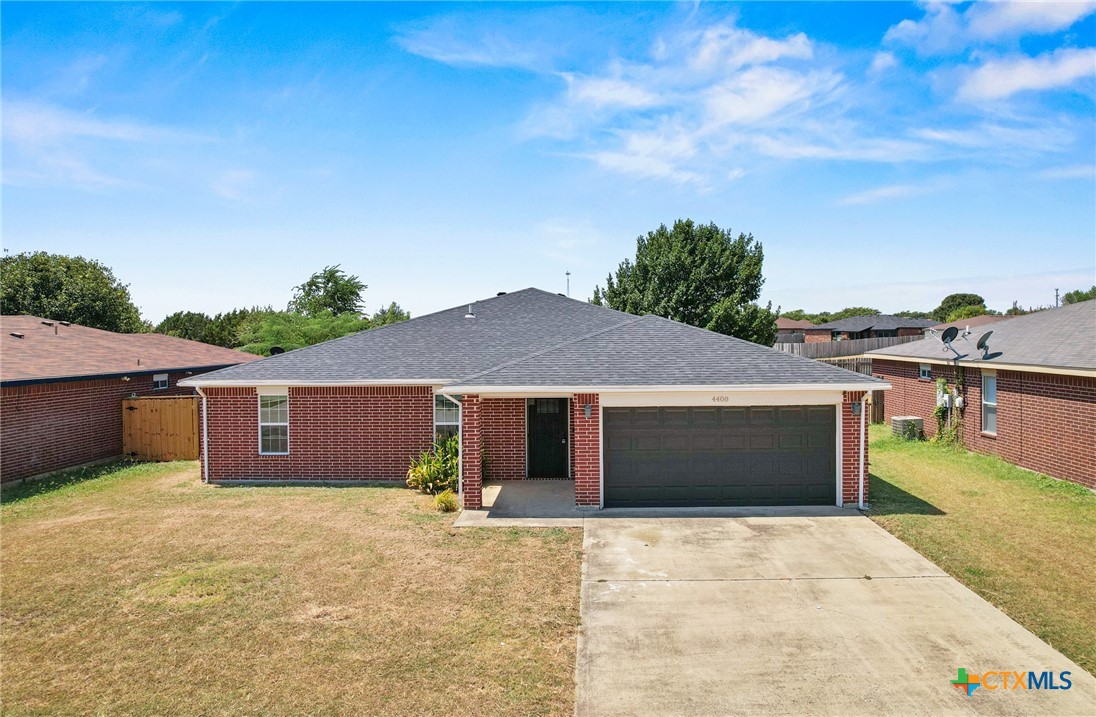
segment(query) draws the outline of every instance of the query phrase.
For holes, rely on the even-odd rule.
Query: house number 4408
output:
[[[712,402],[719,403],[729,403],[729,395],[716,395],[712,397]]]

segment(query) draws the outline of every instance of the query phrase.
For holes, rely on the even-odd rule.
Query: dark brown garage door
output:
[[[831,406],[783,406],[775,407],[708,408],[604,408],[604,486],[606,507],[795,505],[836,503],[835,408]]]

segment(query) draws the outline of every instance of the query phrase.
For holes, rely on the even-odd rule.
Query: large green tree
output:
[[[989,313],[985,306],[975,304],[961,307],[953,311],[946,317],[945,321],[949,323],[979,316],[985,315]]]
[[[688,220],[677,220],[671,229],[662,224],[658,229],[637,238],[635,261],[626,258],[607,279],[605,288],[596,287],[591,302],[638,315],[650,313],[765,345],[772,345],[776,335],[775,321],[777,316],[770,303],[763,307],[757,305],[762,283],[763,247],[752,235],[740,234],[736,236],[712,223],[705,225]]]
[[[410,319],[410,314],[402,309],[396,302],[392,302],[386,307],[374,313],[369,320],[370,328],[374,328],[392,323],[396,323]]]
[[[321,271],[314,274],[304,283],[294,288],[294,294],[288,306],[288,311],[314,317],[325,311],[335,315],[348,314],[362,314],[362,293],[367,287],[357,276],[349,275],[340,269],[340,265],[326,267]]]
[[[894,316],[906,318],[925,319],[933,318],[930,312],[919,311],[915,310],[907,310],[903,311],[895,312]]]
[[[0,311],[5,314],[28,314],[55,320],[66,321],[104,330],[126,333],[143,332],[149,330],[131,299],[128,287],[117,279],[110,268],[95,260],[40,251],[20,253],[0,259]]]
[[[209,343],[207,336],[212,320],[209,316],[200,312],[180,311],[168,316],[154,328],[154,332],[178,337],[190,340]]]
[[[1087,290],[1079,289],[1065,293],[1062,297],[1062,303],[1066,305],[1096,299],[1096,284]]]
[[[242,325],[238,348],[243,351],[265,356],[270,355],[272,347],[279,347],[287,351],[323,342],[370,328],[369,320],[353,313],[335,314],[329,311],[322,311],[312,316],[291,312],[274,312],[257,315]]]
[[[879,315],[882,313],[878,310],[870,307],[847,307],[831,315],[827,321],[834,321],[847,318],[870,315]]]
[[[932,311],[932,318],[942,323],[948,321],[948,316],[954,312],[964,307],[973,306],[981,306],[984,310],[985,304],[984,298],[976,294],[968,293],[956,293],[947,296],[942,300],[940,305]]]

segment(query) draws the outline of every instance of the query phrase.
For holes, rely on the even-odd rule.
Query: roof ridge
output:
[[[541,350],[495,366],[480,372],[457,379],[450,383],[465,382],[526,361],[579,342],[632,324],[644,319],[648,315],[642,315],[609,327],[603,328],[549,347]]]

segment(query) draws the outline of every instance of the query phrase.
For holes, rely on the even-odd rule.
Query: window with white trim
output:
[[[434,407],[434,424],[435,434],[438,439],[442,439],[458,435],[460,418],[460,406],[445,396],[436,393]]]
[[[919,364],[919,379],[926,380],[932,380],[931,368],[930,364]]]
[[[997,434],[997,390],[996,375],[992,373],[982,372],[982,390],[981,394],[982,408],[982,432],[992,434]]]
[[[164,374],[153,374],[152,389],[157,390],[167,389],[169,386],[169,374],[164,373]]]
[[[289,428],[288,395],[284,394],[259,395],[259,453],[265,455],[285,455],[289,453]]]

